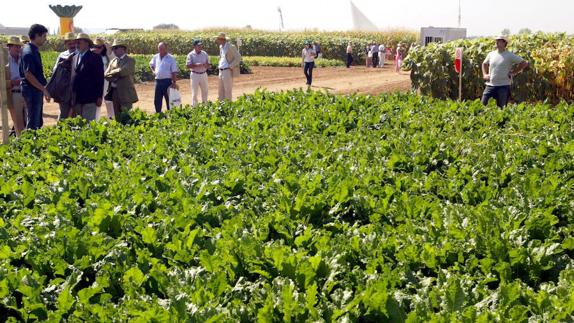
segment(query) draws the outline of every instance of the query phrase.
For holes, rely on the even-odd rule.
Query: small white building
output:
[[[422,46],[425,46],[430,43],[435,42],[446,43],[455,40],[461,39],[465,39],[467,34],[466,28],[437,27],[422,27],[421,30],[420,41]]]
[[[27,27],[6,27],[0,24],[0,35],[16,36],[27,35],[28,33],[29,28]]]

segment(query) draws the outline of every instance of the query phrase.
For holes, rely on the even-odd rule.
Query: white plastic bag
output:
[[[178,107],[182,105],[181,94],[179,90],[171,87],[170,86],[168,95],[169,99],[169,102],[170,108],[177,107]]]

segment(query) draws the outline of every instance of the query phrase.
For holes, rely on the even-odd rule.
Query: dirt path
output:
[[[388,65],[381,69],[377,69],[361,67],[343,68],[319,68],[314,70],[314,80],[313,89],[320,90],[326,90],[333,93],[342,94],[349,94],[354,93],[375,95],[385,92],[406,91],[410,89],[410,79],[406,73],[400,74],[395,73],[392,66]],[[264,88],[270,91],[282,91],[300,88],[304,88],[306,81],[301,68],[252,67],[253,74],[242,75],[236,79],[234,83],[233,94],[235,98],[242,95],[255,92],[259,88]],[[154,88],[154,83],[144,83],[135,85],[140,100],[135,106],[147,112],[151,113],[155,111],[153,106]],[[58,105],[52,102],[44,105],[44,125],[52,125],[56,123],[59,110]],[[191,104],[191,92],[189,80],[180,80],[179,83],[183,98],[183,104]],[[209,76],[209,100],[216,100],[218,81],[217,77]]]

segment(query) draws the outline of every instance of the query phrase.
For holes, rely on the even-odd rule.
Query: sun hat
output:
[[[18,36],[10,36],[8,41],[7,44],[8,45],[22,46],[24,45],[21,40]]]
[[[115,39],[112,45],[112,49],[113,49],[117,47],[123,47],[127,49],[127,46],[125,42],[121,40]]]

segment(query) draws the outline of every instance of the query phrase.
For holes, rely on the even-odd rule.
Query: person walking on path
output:
[[[320,43],[317,41],[315,41],[313,45],[313,49],[314,49],[316,54],[315,57],[315,58],[319,59],[323,57]]]
[[[156,113],[160,113],[162,109],[162,99],[165,98],[167,110],[170,110],[169,101],[169,87],[177,88],[177,77],[178,69],[176,60],[172,55],[168,53],[168,49],[165,43],[162,42],[158,44],[158,54],[153,56],[150,62],[150,67],[155,77],[155,87],[154,104]]]
[[[233,78],[239,76],[240,72],[240,68],[241,56],[235,46],[230,43],[225,33],[222,32],[217,35],[216,41],[219,46],[220,54],[218,67],[219,71],[219,80],[218,95],[219,101],[232,100],[232,96]]]
[[[346,64],[347,68],[350,68],[353,62],[353,50],[352,43],[349,42],[346,50],[347,58]]]
[[[7,42],[8,50],[8,69],[7,78],[8,106],[14,126],[15,135],[19,137],[25,128],[26,122],[26,109],[21,87],[22,79],[20,76],[19,67],[23,43],[21,41],[19,37],[11,36]]]
[[[208,80],[207,71],[210,65],[209,57],[207,53],[202,50],[202,44],[201,40],[193,40],[194,50],[188,54],[186,64],[191,71],[190,80],[191,78],[192,106],[196,107],[198,103],[199,89],[201,89],[202,103],[207,103],[208,97]]]
[[[406,50],[404,47],[405,46],[401,43],[399,43],[396,48],[395,61],[395,70],[399,75],[401,72],[401,70],[402,64]]]
[[[307,81],[306,86],[311,87],[312,86],[313,70],[315,65],[315,61],[316,53],[312,46],[311,41],[305,41],[305,46],[302,52],[302,66],[304,69],[304,73],[306,77]]]
[[[134,103],[138,102],[138,96],[134,86],[135,70],[135,60],[131,57],[127,55],[127,45],[121,41],[116,39],[112,45],[112,49],[116,57],[111,61],[104,75],[105,79],[110,82],[108,93],[106,95],[105,99],[113,101],[115,119],[121,122],[122,115],[128,112],[132,107]]]
[[[20,61],[19,68],[20,76],[22,80],[22,95],[25,101],[27,111],[27,116],[26,129],[37,130],[43,126],[43,99],[45,98],[48,103],[51,100],[50,95],[46,89],[47,81],[43,73],[43,68],[42,61],[39,49],[46,42],[48,30],[45,26],[39,24],[35,24],[30,27],[28,36],[31,42],[24,47],[23,55]]]
[[[112,60],[113,56],[110,49],[108,49],[109,45],[104,39],[98,37],[95,41],[95,44],[92,50],[95,54],[101,57],[103,65],[102,76]],[[106,107],[106,115],[108,119],[114,118],[114,114],[113,103],[111,100],[103,100]],[[104,98],[108,90],[109,86],[109,81],[104,81],[104,84],[102,98]],[[96,114],[97,121],[100,117],[101,107],[98,107]]]
[[[75,114],[80,116],[88,121],[95,121],[97,116],[97,108],[101,106],[103,101],[102,95],[104,85],[103,62],[100,56],[89,50],[93,47],[93,43],[88,34],[80,33],[76,39],[78,43],[78,52],[75,66],[73,67],[75,71],[75,76],[72,83],[74,107]]]
[[[483,78],[486,82],[486,86],[481,100],[484,105],[487,105],[490,99],[494,98],[498,107],[502,107],[506,106],[510,97],[510,88],[513,77],[522,72],[530,64],[519,56],[507,50],[508,42],[508,38],[504,36],[499,36],[495,38],[497,49],[489,53],[486,57],[482,65]]]

